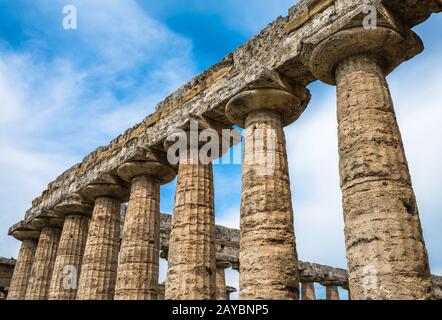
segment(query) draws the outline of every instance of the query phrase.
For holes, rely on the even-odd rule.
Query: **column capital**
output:
[[[16,239],[20,241],[29,240],[38,240],[41,232],[33,228],[25,221],[21,221],[16,224],[10,228],[8,234],[12,236]]]
[[[177,173],[175,168],[168,163],[167,159],[165,154],[158,152],[150,151],[146,151],[146,160],[142,160],[132,161],[126,163],[120,166],[117,171],[119,176],[124,180],[130,183],[132,179],[138,176],[146,175],[158,180],[160,184],[165,184],[171,182],[175,177]]]
[[[276,111],[282,115],[284,125],[286,126],[296,121],[305,109],[311,97],[308,89],[304,86],[287,79],[275,72],[267,70],[263,70],[257,77],[255,81],[251,82],[244,90],[229,100],[225,109],[226,116],[230,122],[243,128],[245,127],[245,121],[248,114],[255,111],[262,110]]]
[[[82,196],[78,193],[73,193],[64,200],[59,204],[54,207],[54,211],[59,215],[65,217],[71,215],[78,215],[90,217],[92,214],[93,206],[85,202]]]
[[[347,58],[357,55],[366,54],[374,56],[377,60],[385,75],[389,74],[399,65],[403,62],[412,58],[423,51],[423,44],[420,38],[411,30],[406,30],[400,33],[392,28],[386,27],[378,27],[375,29],[366,29],[362,27],[356,27],[339,31],[329,36],[317,43],[312,53],[310,60],[310,68],[315,77],[324,82],[331,85],[336,85],[335,72],[339,63]]]
[[[100,197],[106,197],[123,201],[127,201],[129,197],[129,193],[130,191],[127,183],[119,177],[114,175],[109,174],[105,174],[98,178],[92,183],[85,187],[81,192],[82,196],[87,203],[94,203],[95,200]]]
[[[32,219],[27,222],[30,227],[34,229],[34,230],[41,231],[45,228],[57,228],[61,229],[63,225],[64,220],[65,219],[60,216],[53,210],[52,209],[48,209],[46,210],[42,210],[40,214],[36,217]]]

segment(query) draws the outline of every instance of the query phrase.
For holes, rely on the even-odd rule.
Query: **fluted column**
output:
[[[22,243],[12,277],[8,294],[7,300],[24,300],[30,276],[35,254],[37,247],[38,242],[38,238],[33,237],[29,238],[23,238]]]
[[[49,300],[75,300],[78,286],[78,279],[80,275],[84,251],[87,239],[90,217],[92,210],[92,206],[83,203],[79,195],[73,195],[71,198],[61,203],[55,207],[55,211],[59,214],[65,217],[53,273],[49,293]]]
[[[49,289],[58,247],[61,231],[60,226],[51,225],[42,228],[35,255],[34,260],[29,280],[25,297],[25,300],[47,300],[48,298]]]
[[[172,226],[168,256],[168,270],[165,296],[167,300],[213,300],[215,296],[215,276],[216,270],[214,198],[212,164],[204,164],[190,156],[180,156],[175,199]]]
[[[230,268],[231,264],[227,262],[223,261],[217,261],[216,268],[216,277],[215,296],[215,300],[229,300],[228,297],[226,288],[225,275],[225,269]]]
[[[124,164],[118,170],[118,174],[124,179],[131,182],[131,188],[130,197],[126,213],[117,278],[114,300],[157,300],[159,295],[158,288],[159,264],[160,236],[160,185],[170,182],[175,178],[176,172],[168,165],[158,159],[151,159],[147,161],[137,161]],[[156,158],[153,152],[149,158]]]
[[[112,300],[114,295],[118,257],[120,242],[120,212],[122,201],[126,201],[128,192],[125,185],[122,180],[112,176],[106,176],[97,182],[85,188],[82,193],[85,199],[91,200],[95,200],[92,216],[90,223],[87,241],[84,253],[76,300]]]
[[[298,262],[295,241],[292,204],[285,136],[283,128],[297,119],[303,110],[300,100],[292,93],[283,88],[258,88],[240,93],[227,104],[226,114],[231,122],[245,128],[244,137],[244,156],[242,174],[241,210],[240,231],[240,298],[249,300],[270,299],[281,300],[292,299],[297,300],[299,296],[299,281]]]
[[[302,300],[316,300],[316,296],[314,282],[308,281],[303,281],[302,284]]]
[[[350,293],[353,300],[364,299],[432,299],[431,282],[427,251],[423,237],[418,210],[399,128],[386,78],[387,74],[402,62],[420,52],[422,45],[419,38],[412,32],[400,34],[390,28],[379,28],[370,31],[359,28],[341,31],[322,41],[316,48],[313,54],[311,63],[314,74],[320,79],[328,83],[337,85],[337,104],[341,186],[343,197],[346,247],[348,260]]]
[[[158,284],[158,293],[157,300],[165,300],[165,287],[166,287],[165,283],[160,283],[162,284]]]
[[[339,291],[337,286],[335,285],[326,285],[326,300],[340,300]]]

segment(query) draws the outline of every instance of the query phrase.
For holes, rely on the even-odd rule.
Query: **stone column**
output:
[[[316,300],[316,295],[315,291],[314,282],[308,281],[303,281],[302,284],[302,300]]]
[[[37,223],[41,223],[45,225],[42,229],[39,239],[29,280],[25,297],[25,300],[47,300],[48,298],[49,289],[57,253],[61,232],[62,220],[57,220],[53,223],[46,219],[42,219]]]
[[[157,300],[165,300],[165,281],[164,283],[158,284],[158,293]]]
[[[92,210],[92,206],[84,203],[79,195],[73,195],[72,197],[56,206],[54,209],[57,213],[65,217],[64,223],[59,245],[52,278],[49,293],[49,300],[75,300],[78,286],[78,279],[80,275],[84,251],[86,243],[90,218]]]
[[[82,194],[86,201],[90,202],[95,200],[82,265],[76,300],[112,300],[114,295],[120,240],[120,211],[122,201],[127,201],[128,193],[125,183],[120,179],[114,176],[106,175],[95,183],[83,189]]]
[[[180,156],[171,233],[168,257],[168,268],[165,298],[169,300],[213,300],[215,296],[215,276],[216,270],[214,197],[212,164],[204,164],[191,156],[188,152],[183,152]]]
[[[231,294],[237,292],[237,289],[233,287],[229,286],[227,286],[226,289],[226,300],[231,300]]]
[[[244,136],[244,156],[242,174],[241,212],[240,233],[240,298],[246,300],[274,299],[279,300],[297,300],[299,296],[299,279],[298,262],[295,241],[292,203],[285,137],[283,128],[297,119],[305,107],[301,105],[301,101],[291,92],[272,83],[263,88],[252,89],[239,94],[227,104],[226,115],[231,122],[245,129]]]
[[[228,262],[224,261],[217,261],[216,266],[216,275],[215,296],[215,300],[229,300],[228,297],[226,288],[225,275],[225,269],[232,267],[230,266],[232,265]]]
[[[160,243],[160,185],[171,182],[176,176],[176,171],[155,155],[151,153],[148,161],[137,161],[124,164],[118,170],[118,174],[125,180],[131,182],[131,192],[125,219],[122,243],[120,253],[120,260],[117,273],[117,279],[114,300],[158,300],[159,257]]]
[[[21,238],[22,243],[11,281],[9,291],[7,296],[7,300],[24,300],[30,276],[35,254],[37,248],[39,233],[29,232],[21,235],[20,240]]]
[[[339,291],[337,286],[335,285],[326,285],[326,300],[340,300]]]
[[[412,32],[401,34],[389,28],[379,27],[375,30],[366,30],[359,28],[341,31],[319,43],[314,50],[311,62],[312,70],[316,77],[328,83],[337,85],[340,173],[345,225],[346,246],[349,270],[349,284],[352,299],[432,299],[431,282],[427,251],[423,237],[418,210],[402,141],[388,85],[385,76],[403,61],[412,57],[422,50],[420,39]]]

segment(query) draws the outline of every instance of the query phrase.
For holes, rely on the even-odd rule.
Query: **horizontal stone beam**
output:
[[[311,48],[303,43],[305,39],[335,32],[339,29],[359,21],[364,0],[303,0],[291,9],[286,17],[280,17],[235,51],[182,87],[158,104],[156,112],[112,141],[109,145],[99,148],[84,158],[82,162],[69,169],[48,185],[46,190],[32,202],[32,207],[27,212],[24,220],[28,221],[51,209],[71,194],[79,191],[105,174],[113,174],[120,165],[128,161],[143,158],[146,148],[162,148],[162,143],[171,129],[185,126],[193,115],[209,119],[225,127],[233,125],[227,121],[224,114],[224,105],[231,97],[261,80],[263,71],[272,73],[276,76],[295,80],[300,86],[304,86],[316,80],[312,75],[308,66]],[[440,11],[440,0],[382,0],[373,0],[378,6],[388,8],[388,12],[382,11],[381,23],[396,26],[396,22],[387,14],[391,11],[395,16],[399,16],[402,23],[408,26],[412,26],[425,20],[431,13]],[[303,103],[307,104],[309,97],[305,94]]]

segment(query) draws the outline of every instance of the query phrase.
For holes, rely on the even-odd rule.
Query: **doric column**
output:
[[[215,300],[229,300],[227,293],[226,287],[225,276],[225,269],[232,267],[230,266],[232,265],[228,262],[224,261],[217,261],[216,266],[216,275],[215,296]]]
[[[231,122],[245,129],[244,136],[244,156],[242,174],[241,212],[240,233],[240,298],[246,300],[270,299],[281,300],[292,299],[297,300],[299,296],[299,281],[298,262],[295,241],[292,204],[284,127],[297,119],[306,107],[289,87],[280,87],[282,81],[264,84],[260,82],[261,87],[253,88],[237,95],[227,104],[226,115]],[[309,96],[303,89],[304,97]]]
[[[316,296],[314,282],[308,281],[304,281],[300,284],[302,284],[302,300],[316,300]]]
[[[385,76],[403,61],[412,57],[422,50],[422,43],[414,33],[403,31],[403,35],[389,28],[379,27],[375,30],[366,30],[362,28],[355,28],[338,32],[320,42],[313,51],[311,63],[312,70],[316,77],[328,83],[337,85],[337,106],[339,138],[340,172],[345,225],[346,246],[349,270],[349,284],[352,299],[430,299],[432,295],[430,274],[427,252],[423,238],[419,215],[403,145],[388,85]]]
[[[339,291],[337,286],[335,285],[326,285],[326,300],[340,300]]]
[[[38,243],[30,276],[26,293],[25,300],[47,300],[56,257],[61,233],[62,219],[56,218],[54,214],[54,218],[39,218],[33,219],[32,223],[37,226],[36,229],[41,229],[41,232]]]
[[[202,163],[193,157],[187,151],[180,155],[171,234],[168,256],[168,268],[165,298],[169,300],[213,300],[215,295],[215,280],[216,266],[214,197],[212,164]]]
[[[90,218],[92,211],[92,206],[83,202],[80,195],[74,193],[70,198],[56,206],[54,209],[56,213],[65,217],[53,273],[49,293],[49,300],[75,300],[78,286],[78,279],[80,275],[84,251],[86,243]]]
[[[165,160],[150,151],[147,161],[135,161],[124,164],[118,170],[118,174],[125,180],[131,183],[130,197],[126,213],[123,233],[114,300],[158,300],[158,292],[159,260],[160,238],[160,185],[172,181],[176,175],[175,170],[166,164]]]
[[[120,179],[114,176],[106,175],[94,183],[83,189],[82,194],[86,201],[91,202],[94,200],[94,207],[90,224],[82,265],[77,296],[77,300],[112,300],[114,295],[118,257],[120,242],[120,211],[122,201],[126,201],[128,196],[128,192],[126,184]]]
[[[164,281],[163,283],[159,284],[158,285],[158,293],[157,300],[165,300],[165,288],[166,286]]]
[[[32,230],[24,231],[12,234],[15,238],[20,239],[22,243],[12,277],[9,290],[7,297],[7,300],[24,300],[30,276],[36,250],[40,233]]]

